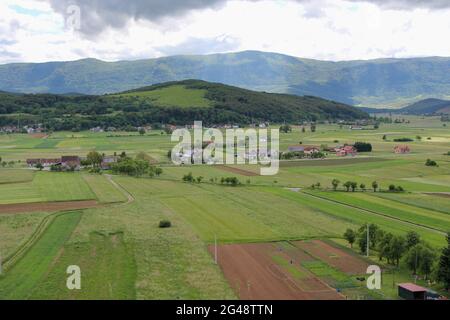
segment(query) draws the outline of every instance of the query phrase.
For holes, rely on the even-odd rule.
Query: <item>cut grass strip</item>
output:
[[[33,290],[37,289],[40,281],[44,276],[48,270],[52,262],[77,225],[81,216],[81,212],[68,212],[57,216],[42,235],[20,260],[4,275],[0,279],[0,299],[28,299],[32,294]]]

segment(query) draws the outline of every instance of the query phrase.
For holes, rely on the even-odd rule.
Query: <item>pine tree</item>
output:
[[[442,249],[442,254],[440,258],[438,269],[438,280],[442,282],[444,285],[447,292],[450,288],[450,232],[448,232],[447,235],[447,247]]]

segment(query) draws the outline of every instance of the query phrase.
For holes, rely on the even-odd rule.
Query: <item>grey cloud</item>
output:
[[[100,33],[106,28],[110,27],[115,28],[124,28],[129,20],[141,20],[141,19],[158,22],[167,17],[178,17],[190,11],[211,8],[217,8],[227,3],[229,0],[40,0],[49,2],[54,10],[63,15],[67,16],[67,10],[70,5],[77,5],[81,10],[81,27],[80,32],[88,36],[94,36]],[[437,9],[450,8],[450,0],[345,0],[351,2],[364,2],[373,3],[384,8],[408,10],[408,9],[421,8]],[[306,12],[306,17],[320,17],[322,14],[323,2],[314,0],[286,0],[305,4]],[[262,0],[240,0],[256,2]]]
[[[450,0],[346,0],[353,2],[366,2],[373,3],[381,7],[391,9],[400,9],[405,10],[418,8],[437,9],[443,9],[450,8]]]
[[[65,16],[68,16],[67,10],[71,5],[75,5],[80,8],[81,18],[80,30],[83,34],[93,36],[100,33],[107,27],[118,28],[123,28],[130,19],[139,20],[143,19],[153,21],[158,21],[166,17],[174,17],[182,15],[192,10],[210,8],[216,8],[227,2],[226,0],[127,0],[110,0],[106,1],[102,0],[47,0],[51,5],[53,10]]]

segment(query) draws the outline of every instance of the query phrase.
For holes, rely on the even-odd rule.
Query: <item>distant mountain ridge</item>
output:
[[[419,115],[433,115],[450,114],[450,101],[432,98],[424,99],[402,108],[398,109],[388,109],[384,108],[380,109],[370,108],[359,108],[363,111],[369,113],[386,113],[393,112],[402,114]]]
[[[316,96],[348,104],[370,107],[400,107],[424,98],[432,97],[445,98],[450,93],[450,58],[433,57],[429,58],[394,59],[383,59],[363,61],[351,61],[335,62],[304,59],[281,54],[255,51],[247,51],[234,53],[206,55],[178,56],[132,61],[106,62],[94,59],[86,59],[68,62],[22,63],[0,65],[0,90],[12,92],[37,93],[54,93],[61,94],[71,92],[86,94],[100,94],[124,91],[162,82],[196,79],[227,84],[252,90]]]
[[[402,109],[402,112],[410,114],[422,115],[423,114],[450,114],[450,101],[438,99],[431,98],[429,99],[421,100],[406,107]]]

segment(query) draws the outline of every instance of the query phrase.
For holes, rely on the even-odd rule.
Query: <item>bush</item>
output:
[[[413,139],[409,138],[397,138],[392,141],[399,142],[410,142],[414,141]]]
[[[371,152],[372,150],[372,145],[370,143],[360,142],[356,142],[354,145],[355,149],[359,152]]]
[[[187,173],[189,174],[183,176],[182,180],[185,182],[190,182],[190,183],[194,182],[194,178],[191,172]]]
[[[168,220],[162,220],[161,222],[160,220],[159,227],[160,228],[170,228],[171,226],[171,222]]]
[[[436,161],[429,159],[428,158],[425,164],[427,166],[437,166],[437,165]]]

